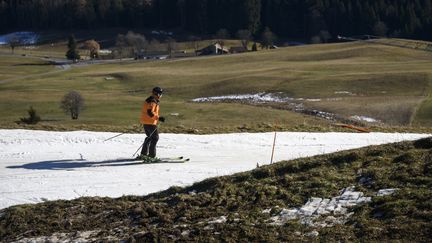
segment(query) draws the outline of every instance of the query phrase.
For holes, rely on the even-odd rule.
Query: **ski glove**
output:
[[[165,122],[165,118],[163,117],[159,117],[159,121],[164,122]]]

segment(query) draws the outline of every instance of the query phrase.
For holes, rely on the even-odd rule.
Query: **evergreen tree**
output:
[[[24,118],[20,118],[21,122],[23,122],[27,124],[37,124],[41,119],[39,115],[37,115],[36,110],[34,110],[32,105],[28,111],[29,117]]]
[[[335,36],[339,34],[349,36],[361,35],[374,33],[376,24],[380,21],[387,25],[387,34],[410,38],[432,39],[432,0],[277,0],[245,0],[241,1],[229,0],[62,0],[0,0],[0,33],[12,32],[21,29],[74,29],[108,27],[143,28],[177,28],[197,34],[203,34],[214,33],[221,28],[225,28],[231,33],[235,33],[241,29],[248,29],[255,38],[265,25],[276,34],[283,37],[309,39],[314,36],[320,36],[320,31],[327,30],[330,35]]]
[[[67,59],[72,60],[76,60],[80,59],[80,56],[77,50],[77,43],[75,38],[74,35],[70,35],[69,37],[68,44],[68,50],[66,54]]]
[[[257,33],[260,27],[260,21],[261,15],[260,17],[261,11],[261,0],[244,0],[243,3],[244,19],[246,22],[246,26],[245,26],[251,33],[253,35]]]

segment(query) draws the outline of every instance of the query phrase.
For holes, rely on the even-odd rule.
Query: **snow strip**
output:
[[[37,203],[49,200],[64,199],[68,200],[84,196],[98,196],[119,197],[123,195],[144,195],[166,189],[172,186],[187,186],[210,177],[222,176],[254,169],[257,164],[262,165],[269,164],[271,156],[274,133],[240,133],[211,135],[161,134],[158,146],[158,156],[165,157],[184,156],[192,160],[188,162],[176,164],[142,164],[121,159],[129,159],[142,143],[145,137],[143,134],[126,134],[105,142],[106,139],[118,135],[114,133],[79,131],[71,132],[56,132],[25,130],[0,130],[0,208],[27,203]],[[277,137],[275,150],[274,161],[287,160],[373,145],[408,140],[414,140],[431,136],[427,134],[351,133],[316,133],[280,132]]]

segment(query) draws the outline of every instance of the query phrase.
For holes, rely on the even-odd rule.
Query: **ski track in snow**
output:
[[[117,160],[121,158],[130,158],[144,140],[144,134],[126,134],[105,142],[103,141],[117,134],[115,133],[79,131],[71,132],[56,132],[25,130],[0,130],[0,209],[19,204],[43,202],[47,200],[72,199],[84,196],[100,196],[119,197],[125,195],[144,195],[166,189],[172,186],[186,186],[207,178],[231,174],[256,168],[257,163],[261,165],[269,164],[274,133],[245,133],[210,135],[166,134],[161,134],[158,146],[158,156],[163,157],[184,156],[192,160],[188,162],[172,164],[144,164]],[[279,132],[277,136],[274,161],[286,160],[379,144],[417,139],[429,136],[429,134],[349,133],[317,133]]]

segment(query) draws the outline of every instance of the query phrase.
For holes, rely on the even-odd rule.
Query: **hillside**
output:
[[[82,198],[71,201],[53,201],[40,204],[15,206],[0,211],[0,238],[6,241],[19,240],[28,241],[32,239],[44,240],[126,240],[130,242],[141,241],[147,242],[176,240],[192,242],[213,241],[312,241],[405,241],[428,242],[432,235],[432,205],[430,199],[432,195],[432,162],[431,157],[432,139],[427,138],[415,141],[375,146],[332,154],[281,162],[230,176],[211,178],[186,188],[173,187],[165,191],[143,197],[127,196],[116,199],[104,198]]]
[[[10,81],[0,83],[0,109],[3,115],[0,125],[4,128],[20,128],[14,123],[25,115],[27,109],[32,106],[38,111],[44,121],[35,128],[43,129],[66,130],[76,129],[122,131],[138,131],[137,120],[141,104],[153,86],[158,85],[166,89],[161,110],[169,118],[162,131],[210,133],[241,131],[300,130],[312,130],[331,131],[337,129],[331,126],[334,122],[350,120],[380,130],[396,126],[409,127],[414,130],[430,125],[432,121],[429,95],[432,69],[432,52],[368,42],[347,43],[299,46],[241,54],[155,61],[121,61],[114,63],[87,65],[73,65],[71,69],[60,69],[30,56],[22,58],[3,56],[0,68],[9,72],[8,76],[1,77]],[[58,107],[62,96],[70,90],[77,90],[83,94],[87,107],[78,121],[71,121]],[[245,100],[205,103],[190,102],[196,98],[229,95],[240,95],[268,94],[291,100],[290,102],[274,102],[256,103]],[[315,115],[309,115],[310,111],[323,111],[337,116],[329,120]],[[31,67],[37,75],[21,77],[23,67]],[[372,123],[365,122],[362,117],[371,118]],[[271,114],[270,118],[261,114]]]

